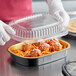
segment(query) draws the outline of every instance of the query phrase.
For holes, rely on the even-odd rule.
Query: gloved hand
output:
[[[62,4],[61,0],[46,0],[49,8],[49,11],[50,15],[54,16],[56,20],[60,22],[62,24],[60,25],[67,26],[68,25],[70,18],[69,16],[64,9]]]
[[[9,34],[13,34],[14,36],[15,32],[11,27],[0,20],[0,45],[4,45],[6,42],[10,40],[10,38]]]

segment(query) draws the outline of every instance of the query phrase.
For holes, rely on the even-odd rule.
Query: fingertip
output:
[[[10,40],[11,38],[9,35],[8,38],[4,41],[6,42]]]
[[[8,34],[7,36],[3,36],[3,40],[6,42],[10,40],[11,38]]]
[[[5,42],[0,45],[2,46],[6,45],[5,44]]]
[[[5,45],[5,43],[1,38],[0,40],[0,45],[3,46]]]

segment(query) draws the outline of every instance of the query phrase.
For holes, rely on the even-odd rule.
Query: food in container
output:
[[[50,49],[50,45],[46,43],[44,43],[38,47],[41,51],[49,51]]]
[[[30,57],[37,57],[42,55],[41,50],[37,49],[33,49],[31,50],[30,51]]]
[[[52,39],[44,41],[49,44],[51,47],[51,51],[56,51],[54,50],[58,51],[62,49],[62,45],[60,43],[57,39]]]
[[[44,40],[40,39],[42,40],[37,40],[33,43],[31,44],[37,46],[42,46],[40,45],[44,44]]]
[[[53,53],[53,52],[59,51],[68,47],[67,46],[60,43],[60,41],[56,39],[51,39],[49,40],[49,43],[45,43],[46,41],[43,42],[35,42],[35,43],[23,43],[22,46],[20,49],[12,49],[12,51],[9,51],[15,54],[15,55],[22,56],[22,57],[39,57],[39,56],[43,56],[43,52],[46,52],[46,55],[47,55],[47,52],[49,52],[49,54]],[[36,43],[38,44],[38,43],[43,43],[39,45],[36,45]],[[41,53],[41,55],[34,55],[39,53]],[[26,55],[28,53],[28,56]],[[50,43],[52,44],[50,45]],[[22,52],[20,53],[20,52]],[[51,42],[52,42],[52,43]],[[14,52],[15,51],[15,52]],[[22,53],[22,54],[21,54]],[[19,55],[18,54],[19,54]],[[23,55],[23,56],[22,56]]]
[[[74,18],[70,20],[68,27],[69,32],[76,33],[76,18]]]
[[[45,43],[47,41],[42,42],[44,43],[42,44],[39,46],[34,46],[34,44],[32,43],[28,43],[30,44],[34,47],[29,50],[25,50],[24,48],[25,51],[23,51],[23,45],[24,47],[27,46],[27,45],[23,43],[19,43],[10,47],[9,47],[8,51],[10,52],[12,60],[20,64],[28,66],[31,65],[41,65],[46,63],[51,62],[64,57],[66,56],[66,49],[70,47],[69,43],[66,42],[62,40],[58,40],[56,41],[60,43],[61,44],[58,44],[62,46],[58,46],[59,49],[59,47],[62,48],[58,50],[58,48],[56,51],[57,46],[56,48],[55,46],[51,46],[47,43]],[[56,57],[56,59],[52,59],[53,55],[54,57],[55,55],[59,57]],[[40,48],[40,46],[43,47],[44,46],[47,45],[44,49],[42,48]],[[55,48],[53,51],[51,50],[54,48]],[[50,49],[51,47],[52,49]]]
[[[67,36],[65,36],[72,39],[76,39],[76,18],[72,18],[69,23],[68,27],[67,28],[69,32]]]
[[[28,43],[24,43],[22,47],[22,51],[24,52],[28,50],[29,51],[34,47],[32,45]]]

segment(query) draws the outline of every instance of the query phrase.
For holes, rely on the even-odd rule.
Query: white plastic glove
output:
[[[4,45],[6,42],[10,40],[10,38],[9,34],[13,34],[14,36],[15,32],[11,27],[0,20],[0,45]]]
[[[49,10],[50,15],[54,16],[56,20],[60,22],[62,24],[60,25],[67,26],[68,25],[70,18],[69,16],[64,9],[62,4],[61,0],[46,0],[48,4]]]

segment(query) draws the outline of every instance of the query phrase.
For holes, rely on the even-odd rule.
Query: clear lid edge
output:
[[[68,34],[68,30],[66,29],[60,33],[56,34],[52,37],[46,36],[48,37],[42,38],[23,38],[13,35],[15,36],[11,36],[12,38],[13,39],[17,41],[22,42],[26,40],[43,40],[41,39],[46,40],[54,38],[58,38],[64,36]]]

